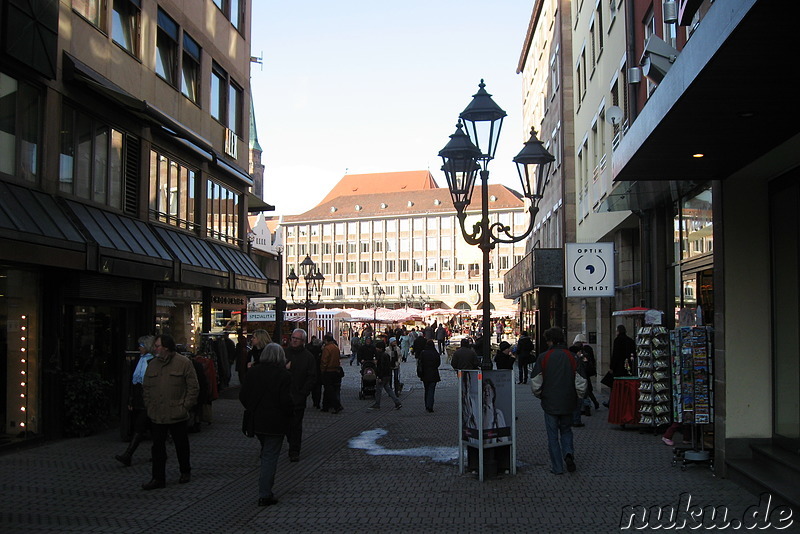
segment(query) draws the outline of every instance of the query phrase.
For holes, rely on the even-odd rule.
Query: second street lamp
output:
[[[371,284],[372,288],[371,294],[369,287],[362,288],[362,296],[364,297],[365,307],[369,306],[373,308],[374,311],[373,316],[373,338],[375,338],[377,333],[377,309],[382,306],[385,295],[385,291],[377,280],[373,280]]]
[[[295,272],[293,267],[290,272],[286,279],[293,303],[300,304],[305,308],[305,313],[307,336],[310,340],[311,335],[310,331],[309,314],[310,308],[318,303],[321,299],[321,294],[325,279],[308,254],[299,266],[299,268],[305,282],[305,288],[304,299],[299,301],[295,299],[295,292],[300,279]]]
[[[443,168],[464,239],[469,244],[479,246],[483,253],[482,330],[481,369],[492,369],[491,349],[490,252],[497,243],[515,243],[523,240],[531,233],[540,201],[546,185],[550,165],[554,160],[537,138],[534,130],[522,151],[513,159],[517,165],[524,197],[527,201],[530,218],[527,230],[522,235],[512,235],[510,227],[498,222],[490,223],[488,203],[488,163],[494,158],[505,113],[485,90],[485,83],[481,80],[478,91],[459,117],[456,131],[439,154],[443,161]],[[468,231],[465,222],[478,172],[481,179],[481,219]],[[467,134],[463,130],[462,120],[466,125]]]

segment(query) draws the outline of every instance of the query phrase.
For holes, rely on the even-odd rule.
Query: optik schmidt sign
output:
[[[566,297],[614,297],[615,268],[613,243],[566,243],[565,259]]]

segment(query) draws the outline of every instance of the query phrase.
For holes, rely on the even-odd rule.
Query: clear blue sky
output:
[[[263,56],[263,67],[253,63],[251,79],[258,133],[265,167],[265,201],[277,206],[276,214],[298,214],[314,207],[344,175],[429,169],[441,187],[446,187],[438,153],[453,132],[458,115],[469,102],[482,77],[495,101],[507,112],[497,156],[490,166],[490,183],[503,183],[519,191],[519,181],[512,160],[528,136],[521,129],[522,81],[516,71],[534,0],[499,0],[495,2],[468,0],[406,0],[399,3],[379,0],[314,0],[303,2],[263,0],[253,3],[252,56]]]

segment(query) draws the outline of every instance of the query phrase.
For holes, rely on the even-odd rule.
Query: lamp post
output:
[[[321,300],[321,294],[325,279],[320,271],[308,254],[299,266],[300,271],[305,281],[305,290],[304,299],[299,302],[295,299],[295,291],[300,278],[299,278],[292,267],[290,273],[287,277],[287,282],[292,299],[294,303],[303,305],[305,309],[305,317],[306,321],[307,337],[310,338],[309,309]]]
[[[373,337],[376,337],[377,331],[377,310],[383,303],[385,292],[377,280],[373,280],[371,284],[372,288],[371,294],[369,287],[362,288],[361,292],[363,297],[364,297],[365,307],[370,306],[373,308]]]
[[[491,369],[491,303],[489,294],[490,286],[490,252],[497,243],[515,243],[523,240],[531,233],[541,198],[548,180],[550,165],[555,158],[545,150],[534,129],[523,149],[513,160],[516,164],[522,187],[522,193],[527,201],[530,218],[528,228],[523,234],[516,236],[511,233],[512,228],[499,222],[490,223],[488,208],[488,164],[494,157],[505,113],[492,99],[481,79],[478,92],[460,115],[456,130],[445,147],[439,153],[448,185],[464,239],[469,244],[478,246],[483,251],[483,271],[482,319],[483,341],[481,364],[482,369]],[[472,197],[477,173],[481,177],[481,220],[474,224],[470,232],[465,226],[466,212]]]
[[[278,281],[278,294],[275,307],[276,313],[276,318],[275,331],[273,334],[273,340],[282,345],[283,323],[283,287],[282,280],[283,274],[282,255],[285,247],[281,244],[277,244],[275,248],[278,258],[278,268],[279,272]]]

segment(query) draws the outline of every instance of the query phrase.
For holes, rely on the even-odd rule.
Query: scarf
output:
[[[144,376],[147,366],[149,362],[154,356],[148,352],[147,354],[141,355],[133,374],[132,383],[135,384],[142,384]]]

